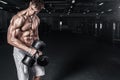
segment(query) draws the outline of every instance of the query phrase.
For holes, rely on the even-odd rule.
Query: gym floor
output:
[[[68,32],[53,32],[46,35],[41,36],[41,40],[43,40],[47,45],[45,52],[44,50],[44,54],[45,54],[49,57],[50,61],[49,65],[45,67],[46,71],[46,75],[43,77],[43,80],[120,80],[120,49],[111,45],[101,42],[97,42],[95,38],[89,36],[85,36]],[[0,64],[1,62],[0,69],[1,73],[0,74],[0,80],[17,80],[16,70],[12,54],[12,46],[8,45],[4,40],[4,43],[0,42],[1,46],[0,44]]]

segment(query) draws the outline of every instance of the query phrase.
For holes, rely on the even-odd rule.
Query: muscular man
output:
[[[25,55],[25,54],[30,55],[34,55],[36,53],[36,49],[32,48],[31,45],[32,44],[34,40],[39,39],[38,31],[38,27],[40,23],[40,19],[38,18],[37,13],[39,13],[40,12],[43,7],[44,9],[44,5],[42,0],[31,0],[29,4],[29,7],[26,9],[19,12],[14,16],[13,17],[11,20],[8,30],[7,39],[9,44],[15,47],[14,48],[13,54],[17,70],[18,80],[28,80],[29,78],[29,76],[28,67],[26,66],[21,62]],[[43,76],[45,74],[44,67],[38,66],[36,62],[32,68],[32,70],[34,74],[33,80],[41,80],[41,76]],[[39,52],[39,55],[42,55],[42,52]]]

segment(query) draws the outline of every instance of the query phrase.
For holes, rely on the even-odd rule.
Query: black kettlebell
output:
[[[29,67],[32,67],[34,65],[35,61],[35,56],[36,54],[32,56],[28,55],[24,55],[26,56],[22,59],[22,63]],[[32,47],[36,49],[38,51],[39,50],[41,50],[41,52],[44,48],[46,44],[42,41],[38,40],[35,40],[32,45]],[[37,53],[39,52],[35,52]]]
[[[34,65],[35,61],[35,60],[34,56],[24,55],[26,56],[22,59],[22,63],[29,67],[32,67]]]
[[[43,55],[42,55],[38,57],[37,60],[37,64],[41,66],[45,66],[49,63],[48,58],[47,56]],[[44,47],[45,49],[46,44],[42,41],[36,40],[33,44],[34,48],[40,51],[43,51]]]
[[[36,50],[43,51],[43,49],[44,49],[46,45],[43,41],[37,40],[35,40],[32,45],[32,48],[33,46]]]
[[[41,66],[45,66],[48,65],[49,61],[47,56],[43,55],[42,55],[38,57],[37,60],[37,64]]]

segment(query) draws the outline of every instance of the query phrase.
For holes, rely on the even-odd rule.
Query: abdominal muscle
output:
[[[34,40],[34,35],[33,34],[31,35],[30,31],[26,31],[21,33],[23,34],[20,36],[20,41],[24,43],[26,46],[30,47],[32,44]]]

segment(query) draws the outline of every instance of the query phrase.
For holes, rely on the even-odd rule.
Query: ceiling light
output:
[[[70,13],[69,11],[68,13]]]
[[[99,5],[101,6],[105,3],[101,3]]]
[[[86,14],[86,12],[83,12],[83,14]]]
[[[119,9],[120,7],[120,6],[118,7]]]
[[[108,11],[112,11],[112,9],[108,9]]]
[[[0,9],[3,9],[3,7],[0,7]]]
[[[51,14],[51,12],[48,13]]]
[[[63,15],[60,15],[61,18]]]
[[[69,13],[71,11],[69,8]]]
[[[46,12],[49,12],[47,9]]]
[[[73,6],[70,6],[70,8],[73,8]]]
[[[96,15],[99,15],[97,12]]]
[[[105,11],[100,12],[103,14],[104,12]]]
[[[100,25],[100,29],[102,29],[103,24],[101,22]]]
[[[69,13],[68,11],[67,15],[71,14]]]
[[[90,10],[87,10],[87,12],[90,12]]]
[[[9,4],[7,2],[0,0],[0,2],[4,4]]]
[[[72,0],[72,3],[75,3],[75,0]]]
[[[59,22],[60,26],[62,26],[62,21]]]
[[[71,12],[66,13],[69,15],[70,13]]]
[[[52,7],[52,4],[49,4],[50,7]]]

